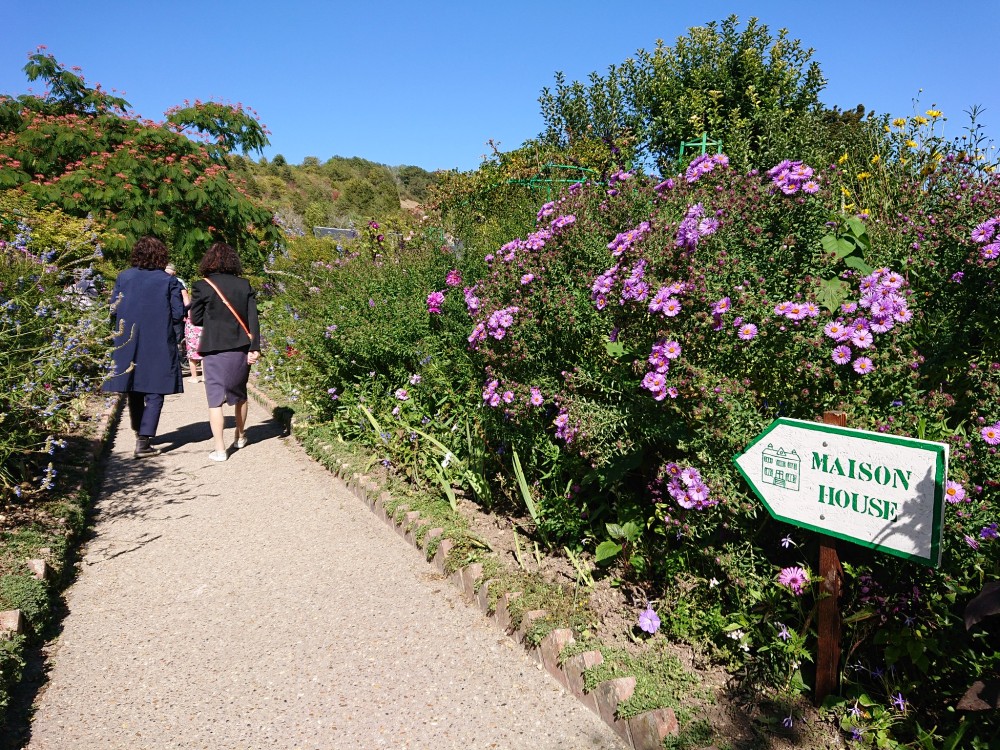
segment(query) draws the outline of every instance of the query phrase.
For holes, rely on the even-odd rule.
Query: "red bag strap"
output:
[[[250,340],[251,344],[253,343],[253,337],[247,326],[231,304],[216,285],[210,279],[206,278],[203,280],[211,287],[212,287],[233,315]]]

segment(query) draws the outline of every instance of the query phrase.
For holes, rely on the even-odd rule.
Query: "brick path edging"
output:
[[[493,614],[489,610],[489,590],[492,580],[481,581],[483,570],[481,563],[473,563],[450,574],[448,578],[468,602],[475,605],[508,636],[524,646],[527,652],[565,689],[608,724],[632,750],[662,750],[664,739],[679,734],[679,723],[671,708],[654,709],[627,719],[617,717],[617,706],[632,697],[635,686],[635,677],[617,678],[600,683],[593,691],[584,692],[584,670],[602,664],[603,657],[599,650],[584,652],[559,663],[559,654],[575,641],[571,630],[559,629],[550,632],[536,647],[525,643],[525,637],[531,622],[545,615],[544,609],[524,613],[519,629],[513,629],[508,607],[510,601],[521,594],[507,591],[498,598]],[[430,529],[422,539],[422,545],[417,542],[417,528],[430,522],[420,518],[420,513],[399,505],[396,509],[398,520],[385,509],[393,497],[370,477],[352,470],[349,464],[343,463],[331,470],[357,498],[415,548],[423,552],[431,541],[444,533],[438,528]],[[453,547],[451,540],[442,537],[429,564],[434,565],[441,574],[445,574],[448,554]],[[248,390],[252,398],[272,413],[281,407],[251,383]],[[318,444],[320,450],[330,450],[331,446]]]

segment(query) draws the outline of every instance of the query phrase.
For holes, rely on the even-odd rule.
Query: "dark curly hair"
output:
[[[242,266],[238,255],[233,247],[223,242],[215,242],[205,254],[199,265],[199,273],[204,277],[214,273],[224,273],[238,276],[242,274]]]
[[[150,270],[164,269],[168,262],[169,254],[166,245],[160,240],[151,236],[144,236],[137,241],[132,251],[131,262],[133,267]]]

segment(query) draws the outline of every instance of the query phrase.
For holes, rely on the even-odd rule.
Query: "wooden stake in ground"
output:
[[[843,572],[836,546],[836,539],[819,534],[819,574],[822,580],[820,586],[821,599],[818,604],[818,642],[817,665],[814,699],[816,705],[822,704],[826,697],[838,689],[841,648],[841,631],[842,621],[839,601],[841,596]],[[830,411],[824,414],[823,423],[846,427],[846,413]]]

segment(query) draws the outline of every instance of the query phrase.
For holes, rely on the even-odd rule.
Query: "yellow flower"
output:
[[[841,186],[840,189],[844,197],[849,197],[851,194],[850,190],[843,186]]]
[[[851,210],[855,207],[853,203],[849,203],[851,204],[845,204],[843,208],[845,209],[843,210]]]
[[[929,121],[928,119],[921,116],[915,116],[913,121],[919,125],[924,125],[928,123]]]
[[[927,115],[932,118],[937,118],[942,116],[942,112],[938,110],[930,109],[926,111]]]
[[[884,126],[884,130],[887,134],[891,130],[889,126],[887,125]]]
[[[876,154],[877,155],[872,156],[869,162],[873,165],[878,164],[880,160],[880,155]]]
[[[868,218],[870,215],[870,211],[867,209],[861,209],[858,211],[858,215],[864,218]]]
[[[863,180],[871,178],[871,173],[867,172],[862,172],[856,175],[858,180]]]
[[[904,127],[906,124],[906,118],[897,118],[892,121],[893,125],[900,128]]]
[[[848,154],[845,152],[838,160],[838,164],[842,165],[847,162],[848,158]]]
[[[910,148],[917,148],[918,146],[917,142],[911,139],[910,139],[905,142],[906,146]]]
[[[900,160],[901,165],[905,166],[905,165],[909,163],[910,160],[906,158],[904,158]]]

